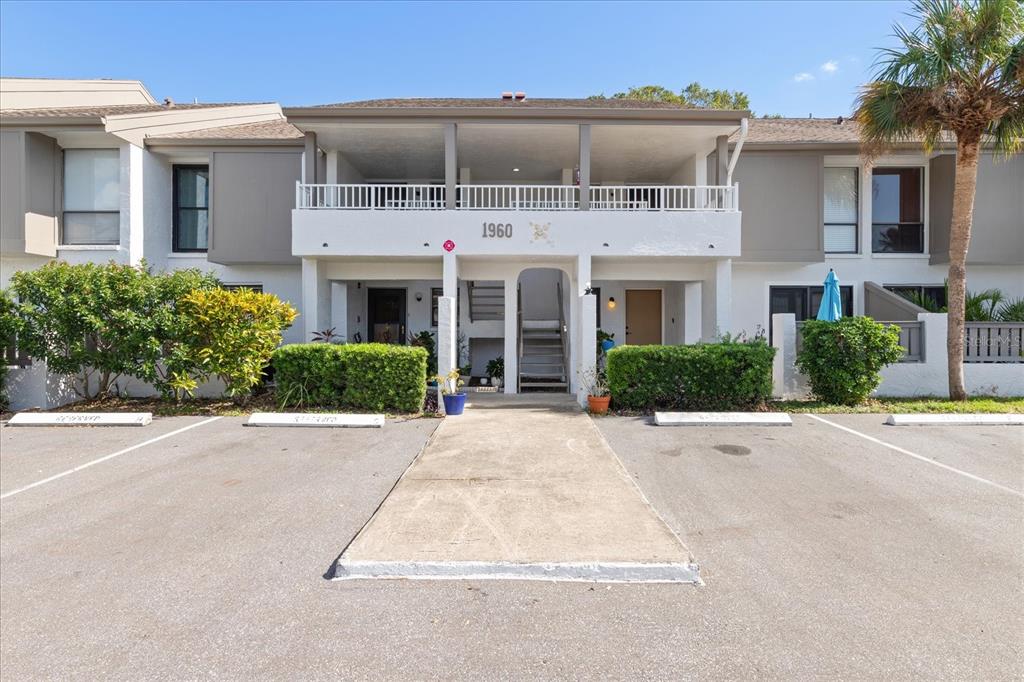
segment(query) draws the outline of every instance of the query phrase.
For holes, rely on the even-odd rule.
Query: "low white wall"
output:
[[[946,345],[947,329],[946,314],[922,313],[917,318],[922,324],[923,353],[921,362],[897,363],[882,369],[882,382],[873,395],[889,397],[940,397],[948,395],[948,375]],[[795,316],[791,314],[777,314],[772,316],[773,335],[772,343],[777,349],[773,374],[773,396],[785,399],[808,397],[807,378],[796,371],[796,333]],[[970,396],[1024,396],[1024,363],[964,363],[965,387]]]

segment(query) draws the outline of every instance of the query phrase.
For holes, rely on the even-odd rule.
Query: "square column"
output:
[[[330,326],[334,328],[336,334],[347,342],[348,340],[348,284],[344,282],[330,281],[331,299],[331,305]]]
[[[144,257],[144,181],[143,168],[147,152],[141,147],[131,144],[123,144],[120,149],[119,203],[120,207],[120,246],[127,251],[128,265],[138,265]]]
[[[445,208],[450,210],[456,207],[456,189],[459,170],[457,159],[457,127],[455,123],[445,123],[444,129],[445,175],[445,185],[446,189],[445,200]]]
[[[579,206],[580,210],[589,210],[590,206],[590,197],[589,193],[591,177],[591,128],[589,124],[581,124],[579,127],[579,160],[580,178],[579,189],[580,197]]]
[[[701,288],[702,296],[702,339],[707,342],[712,342],[725,333],[731,333],[731,286],[732,274],[731,259],[720,259],[707,264],[707,273]]]
[[[684,317],[683,344],[696,344],[702,339],[702,285],[700,281],[683,283],[684,291]]]
[[[503,392],[507,394],[518,394],[518,277],[506,279],[504,285],[504,369]]]
[[[457,347],[458,322],[457,317],[458,282],[457,273],[457,260],[455,254],[447,253],[443,256],[443,294],[438,300],[438,326],[437,339],[438,373],[443,376],[447,374],[458,366]]]
[[[304,336],[303,341],[307,342],[311,341],[314,332],[322,330],[330,315],[331,310],[330,289],[325,274],[325,268],[317,258],[302,258],[302,315]]]
[[[569,381],[571,389],[576,395],[581,405],[586,405],[586,397],[587,391],[581,380],[581,375],[596,368],[597,353],[596,348],[596,317],[597,303],[596,296],[584,293],[591,287],[592,263],[589,253],[577,257],[574,294],[570,300],[571,313],[570,318],[571,357],[569,370],[571,374]]]

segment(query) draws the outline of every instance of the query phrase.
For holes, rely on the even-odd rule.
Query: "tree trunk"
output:
[[[949,396],[951,400],[966,400],[967,396],[964,381],[963,366],[965,322],[966,276],[966,261],[971,233],[977,176],[980,139],[958,138],[951,224],[949,238],[949,259],[947,315],[948,326],[947,339]]]

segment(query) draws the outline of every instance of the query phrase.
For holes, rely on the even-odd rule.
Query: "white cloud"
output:
[[[802,82],[814,80],[813,74],[806,72],[802,72],[797,74],[792,78],[796,82]]]
[[[833,60],[830,60],[821,65],[820,70],[824,73],[830,75],[836,73],[839,69],[839,65],[837,61]]]

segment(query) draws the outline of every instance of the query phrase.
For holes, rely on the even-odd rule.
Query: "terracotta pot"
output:
[[[610,396],[605,396],[597,397],[588,395],[587,399],[588,403],[589,411],[594,414],[606,414],[609,408],[610,400]]]

